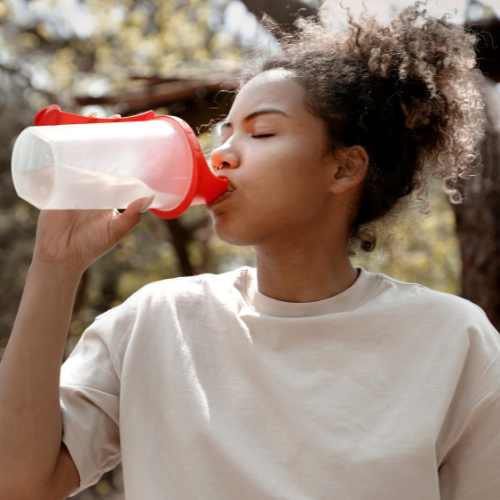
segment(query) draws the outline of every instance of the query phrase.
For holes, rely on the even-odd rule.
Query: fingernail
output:
[[[121,118],[121,115],[119,114],[114,114],[116,115],[113,115],[109,118]]]
[[[143,202],[139,210],[139,213],[143,214],[144,213],[148,210],[152,203],[154,199],[155,195],[153,195],[151,196],[145,200]]]

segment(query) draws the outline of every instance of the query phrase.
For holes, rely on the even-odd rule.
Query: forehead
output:
[[[236,98],[230,113],[231,118],[239,118],[240,115],[247,114],[262,108],[272,107],[277,108],[289,114],[296,114],[302,112],[307,112],[304,106],[305,90],[301,85],[295,81],[293,73],[286,70],[278,69],[265,72],[258,75],[251,80],[241,89]]]

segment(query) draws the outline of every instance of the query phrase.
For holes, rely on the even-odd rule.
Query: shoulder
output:
[[[160,305],[164,307],[168,304],[174,304],[178,307],[187,302],[191,306],[197,303],[216,300],[221,301],[226,301],[236,294],[244,293],[245,284],[250,268],[243,267],[233,271],[220,274],[205,274],[189,277],[184,277],[165,280],[152,283],[139,290],[132,299],[142,304],[151,306]]]
[[[148,284],[133,294],[122,304],[98,316],[95,321],[101,322],[116,321],[122,319],[126,321],[155,317],[169,313],[177,314],[182,310],[188,310],[192,313],[202,308],[213,307],[217,303],[227,303],[236,300],[245,293],[247,278],[252,268],[243,267],[236,270],[218,275],[212,274],[205,274],[189,277],[185,277],[162,280]]]
[[[467,337],[489,337],[492,342],[500,346],[500,336],[488,319],[483,310],[475,304],[468,300],[458,296],[433,290],[419,284],[402,282],[381,274],[377,274],[378,283],[375,304],[386,311],[390,311],[394,317],[402,317],[410,324],[419,325],[423,328],[432,326],[433,331],[438,327],[456,336],[461,332]]]
[[[436,291],[419,284],[399,281],[383,274],[377,274],[378,282],[378,296],[384,302],[390,303],[397,307],[408,307],[417,310],[424,310],[430,313],[441,313],[471,316],[479,318],[484,318],[486,317],[482,309],[470,301],[461,297],[452,294]]]
[[[396,332],[398,338],[404,339],[405,345],[416,352],[424,352],[428,361],[434,352],[438,354],[441,364],[448,362],[460,364],[462,371],[466,369],[469,378],[475,373],[480,373],[484,380],[478,383],[485,387],[497,387],[500,374],[500,335],[491,323],[482,309],[468,300],[451,294],[435,291],[418,284],[401,282],[381,274],[372,276],[377,278],[377,287],[370,306],[370,317],[377,320],[371,324],[380,324],[388,332]]]
[[[245,300],[242,297],[250,268],[241,268],[237,270],[219,275],[207,274],[191,277],[171,279],[154,282],[145,286],[132,295],[123,303],[98,316],[84,333],[80,342],[80,353],[85,352],[91,357],[101,353],[104,359],[112,359],[115,368],[120,374],[126,359],[134,360],[139,356],[150,357],[152,352],[175,353],[175,345],[182,346],[189,336],[198,336],[201,331],[216,320],[226,325],[235,315],[237,304]]]

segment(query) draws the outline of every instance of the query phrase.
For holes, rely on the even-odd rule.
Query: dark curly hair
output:
[[[318,18],[296,20],[296,34],[284,31],[269,18],[264,18],[264,24],[279,40],[281,51],[264,59],[255,57],[249,59],[240,75],[240,87],[261,72],[279,68],[290,70],[307,92],[306,104],[313,113],[322,118],[326,126],[328,145],[334,154],[339,148],[362,145],[369,156],[369,168],[362,185],[363,190],[353,222],[351,237],[351,254],[356,245],[369,252],[376,246],[376,225],[406,199],[420,202],[420,210],[426,213],[427,174],[442,180],[442,188],[453,204],[463,201],[457,182],[470,174],[477,161],[478,155],[474,148],[483,128],[482,76],[476,66],[475,46],[476,36],[442,18],[433,18],[421,9],[422,3],[417,1],[413,6],[406,8],[387,26],[365,13],[355,20],[348,8],[348,24],[341,30],[331,29],[325,9],[320,10]]]

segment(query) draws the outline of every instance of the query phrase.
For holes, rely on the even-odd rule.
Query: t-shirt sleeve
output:
[[[83,335],[76,347],[61,369],[60,395],[63,435],[62,439],[75,463],[80,475],[80,484],[78,489],[73,492],[71,496],[96,483],[103,473],[115,467],[121,459],[120,450],[119,418],[120,381],[109,349],[94,323]]]
[[[498,500],[500,496],[500,335],[486,318],[484,312],[480,310],[475,327],[469,329],[470,343],[463,371],[455,394],[458,428],[457,436],[439,468],[439,479],[442,500]],[[468,410],[459,412],[459,408]]]
[[[496,400],[479,409],[467,426],[462,435],[439,470],[441,495],[441,500],[498,500],[500,496],[500,396]]]

